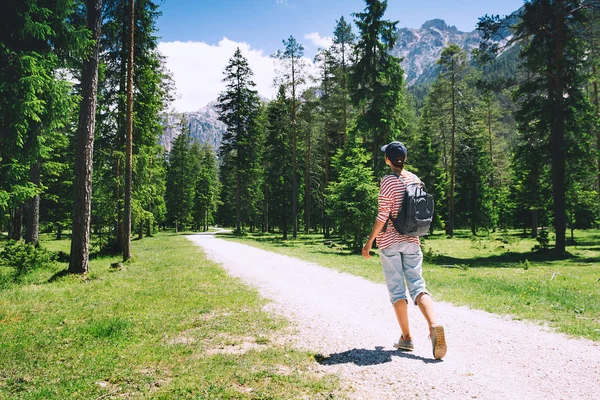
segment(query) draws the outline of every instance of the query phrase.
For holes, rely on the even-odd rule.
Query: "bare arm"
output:
[[[377,220],[376,220],[374,224],[373,229],[367,241],[362,250],[362,254],[366,259],[370,258],[370,254],[369,253],[373,244],[373,243],[376,238],[378,234],[383,228],[385,224],[385,222],[381,222]]]

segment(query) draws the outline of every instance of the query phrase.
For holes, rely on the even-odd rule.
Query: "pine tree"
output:
[[[195,193],[193,210],[194,216],[194,221],[198,228],[200,225],[204,231],[208,230],[209,225],[213,223],[218,204],[220,189],[220,185],[218,179],[218,167],[215,153],[211,145],[207,143],[203,143],[200,148],[199,170],[196,179]]]
[[[172,94],[174,90],[174,83],[165,67],[166,63],[165,58],[157,51],[156,20],[160,14],[156,3],[145,0],[137,0],[135,13],[137,22],[135,36],[137,44],[134,53],[134,87],[135,85],[133,108],[134,123],[133,130],[133,168],[132,218],[139,221],[140,237],[141,239],[141,227],[145,222],[147,234],[151,233],[153,224],[163,218],[165,211],[164,199],[165,181],[165,166],[162,161],[164,150],[159,144],[159,138],[163,131],[162,116],[172,100]]]
[[[145,232],[146,236],[151,236],[157,222],[164,220],[165,214],[165,176],[164,149],[157,145],[154,146],[142,147],[138,149],[134,155],[134,162],[132,196],[132,227],[137,227],[138,236],[138,240],[143,238]]]
[[[588,67],[591,74],[589,84],[591,87],[589,90],[594,112],[592,116],[594,120],[600,119],[600,97],[598,85],[600,78],[600,9],[594,7],[589,10],[589,22],[584,32],[584,39],[589,45],[589,50]],[[597,122],[592,128],[596,138],[595,144],[596,156],[596,190],[600,204],[600,127]]]
[[[353,117],[352,102],[350,96],[350,73],[353,67],[353,57],[355,38],[351,25],[342,16],[336,23],[333,40],[333,45],[327,49],[320,49],[315,58],[320,70],[319,85],[321,90],[320,103],[322,124],[321,151],[323,177],[319,197],[323,203],[321,207],[324,232],[325,237],[329,237],[330,231],[330,219],[327,213],[328,208],[325,204],[327,200],[326,192],[329,182],[337,179],[336,172],[332,167],[332,157],[343,147],[347,140],[349,124]]]
[[[298,96],[300,92],[299,88],[305,83],[305,73],[306,65],[302,58],[304,55],[304,47],[296,41],[295,37],[291,36],[286,40],[283,40],[284,50],[278,50],[273,56],[281,61],[282,69],[281,75],[275,82],[282,84],[291,92],[290,103],[290,116],[292,147],[292,222],[293,239],[297,237],[298,225],[298,181],[297,150],[297,115],[299,103]]]
[[[256,179],[260,177],[259,159],[262,147],[262,128],[259,123],[260,109],[260,103],[257,92],[253,89],[256,85],[251,79],[253,73],[248,64],[247,60],[238,48],[225,68],[223,80],[226,84],[226,90],[219,95],[219,118],[228,128],[223,136],[220,151],[221,156],[228,155],[228,161],[235,180],[235,233],[241,233],[243,216],[247,219],[253,214],[255,203],[254,198],[259,194],[255,192]]]
[[[482,227],[487,229],[492,226],[493,215],[491,189],[489,179],[492,170],[492,166],[486,148],[485,126],[477,111],[480,107],[479,102],[474,93],[463,92],[459,107],[463,109],[456,110],[461,114],[461,132],[456,154],[457,220],[469,225],[472,234],[476,236],[478,228]]]
[[[285,94],[285,87],[281,85],[276,99],[269,104],[267,109],[268,119],[264,157],[265,173],[265,185],[264,189],[268,220],[267,226],[278,226],[286,240],[292,217],[291,212],[292,194],[292,152],[290,140],[289,100]]]
[[[75,13],[75,4],[70,0],[22,1],[6,0],[0,6],[0,116],[0,223],[6,213],[10,214],[9,237],[16,240],[22,238],[23,218],[26,211],[28,226],[26,240],[37,245],[38,235],[40,194],[44,185],[40,178],[43,164],[49,157],[50,149],[43,143],[54,140],[50,137],[57,134],[58,130],[68,122],[71,112],[68,85],[58,70],[66,67],[70,56],[79,57],[89,45],[84,27],[78,25],[69,17]]]
[[[495,226],[497,218],[493,205],[493,194],[491,190],[490,177],[492,170],[489,148],[489,139],[485,134],[490,132],[491,124],[487,124],[486,117],[490,117],[479,98],[481,94],[476,91],[477,73],[467,60],[466,52],[455,45],[449,45],[443,52],[439,61],[440,73],[432,85],[421,113],[419,136],[415,139],[414,156],[409,159],[436,199],[436,221],[433,226],[439,226],[440,221],[445,221],[446,233],[452,236],[455,225],[469,226],[474,235],[479,228],[489,228]]]
[[[131,52],[128,43],[130,3],[120,0],[106,0],[105,17],[101,52],[103,65],[100,87],[97,148],[95,185],[94,206],[99,227],[109,227],[113,252],[123,252],[125,237],[125,194],[127,117],[127,67]],[[164,67],[164,57],[157,52],[156,20],[160,14],[155,0],[136,0],[134,6],[135,23],[134,27],[133,76],[133,103],[132,170],[131,219],[137,221],[150,217],[148,200],[152,197],[156,200],[157,193],[150,196],[141,181],[150,179],[151,172],[143,169],[159,167],[160,163],[155,162],[160,155],[160,150],[157,146],[158,138],[162,131],[161,114],[169,103],[173,84]]]
[[[332,49],[320,49],[315,58],[315,62],[319,67],[320,72],[319,81],[321,91],[320,106],[321,106],[320,115],[323,121],[322,126],[322,139],[321,146],[323,155],[322,159],[323,183],[320,195],[323,200],[323,225],[324,235],[327,239],[330,234],[330,219],[328,214],[326,204],[327,198],[325,194],[330,181],[336,179],[332,166],[332,157],[343,145],[345,141],[346,131],[344,124],[349,113],[343,102],[344,98],[339,102],[342,91],[339,82],[336,78],[336,70],[340,73]],[[346,89],[346,98],[348,97]]]
[[[179,123],[180,134],[173,142],[168,163],[166,179],[166,191],[165,198],[168,220],[175,224],[176,232],[183,230],[186,224],[190,222],[194,196],[195,182],[194,168],[196,163],[192,151],[192,140],[187,122],[183,119]]]
[[[367,8],[361,13],[353,14],[359,33],[358,43],[355,48],[356,60],[352,75],[353,102],[358,111],[355,136],[361,136],[364,144],[371,153],[371,163],[374,173],[378,176],[385,172],[386,167],[379,148],[384,144],[399,138],[406,130],[406,123],[401,116],[405,101],[404,72],[400,64],[401,60],[389,53],[395,45],[397,38],[397,22],[383,20],[383,16],[387,8],[387,1],[373,0],[366,0]]]
[[[419,177],[435,200],[435,214],[432,229],[442,227],[441,222],[447,218],[447,202],[446,189],[448,185],[448,174],[445,166],[444,153],[446,146],[443,138],[447,135],[446,112],[447,105],[442,95],[443,91],[439,81],[432,85],[430,95],[426,97],[419,123],[419,134],[414,146],[412,146],[411,154],[407,161],[416,171]]]
[[[545,226],[550,220],[550,215],[545,211],[552,207],[548,201],[551,197],[551,188],[550,155],[547,149],[549,126],[550,122],[545,114],[538,114],[544,100],[537,96],[530,96],[526,93],[521,94],[518,89],[515,93],[515,101],[521,105],[515,116],[519,122],[519,132],[513,154],[511,168],[514,172],[514,192],[517,198],[517,203],[520,210],[520,219],[524,221],[524,227],[531,226],[531,236],[536,239],[539,225]]]
[[[440,69],[440,73],[438,79],[442,82],[442,86],[446,88],[450,115],[448,123],[450,137],[443,139],[448,139],[449,147],[448,155],[446,159],[449,164],[449,173],[450,181],[448,202],[448,217],[445,228],[447,236],[454,236],[455,212],[456,159],[456,145],[458,130],[458,114],[459,102],[461,101],[459,93],[468,89],[466,78],[469,73],[472,69],[469,64],[467,59],[466,52],[456,45],[452,44],[444,49],[438,62]]]
[[[565,167],[566,195],[566,221],[567,227],[570,231],[570,243],[575,244],[574,229],[590,229],[600,220],[600,204],[597,200],[597,194],[595,186],[597,175],[596,166],[594,162],[597,156],[594,150],[596,140],[595,133],[598,128],[598,122],[594,116],[595,112],[594,106],[590,98],[585,93],[581,92],[582,97],[572,99],[571,107],[567,109],[566,119],[568,123],[565,134],[565,157],[567,161]]]
[[[347,142],[348,121],[351,116],[350,103],[351,103],[349,87],[349,77],[353,64],[352,54],[354,50],[356,37],[352,31],[351,25],[345,21],[343,15],[336,23],[333,39],[333,45],[331,51],[334,61],[333,65],[336,84],[337,82],[335,93],[331,95],[337,99],[342,112],[342,124],[341,129],[343,137],[343,142],[338,143],[337,149]]]
[[[373,176],[373,172],[369,166],[370,157],[355,139],[350,138],[345,151],[340,150],[333,160],[339,175],[338,182],[332,182],[329,188],[329,194],[330,214],[335,224],[337,233],[342,237],[353,251],[359,253],[369,233],[377,212],[378,187]]]
[[[514,28],[513,36],[506,44],[522,43],[520,55],[522,60],[522,69],[528,73],[528,79],[520,82],[519,91],[522,99],[537,97],[542,98],[537,104],[536,114],[549,132],[546,143],[549,145],[552,170],[552,192],[556,238],[555,253],[559,255],[565,254],[566,216],[566,190],[567,186],[566,167],[569,152],[567,139],[570,127],[575,125],[574,120],[575,116],[569,111],[578,109],[578,102],[582,101],[583,76],[586,72],[585,61],[589,52],[588,44],[581,38],[588,20],[587,9],[594,4],[574,0],[536,0],[525,4],[520,22]],[[506,21],[499,18],[486,16],[480,21],[479,28],[485,35],[480,49],[482,53],[497,53],[501,47],[492,40]],[[592,163],[592,147],[588,147],[586,158]]]
[[[304,178],[303,182],[304,192],[304,232],[308,234],[311,228],[322,222],[319,211],[322,207],[319,203],[322,202],[323,194],[318,191],[323,187],[322,179],[323,175],[321,167],[323,163],[321,160],[322,155],[317,146],[321,143],[320,137],[323,130],[323,122],[320,117],[321,109],[321,102],[316,88],[309,88],[303,92],[301,97],[302,103],[298,117],[298,123],[299,131],[303,137],[304,157]]]
[[[484,89],[481,93],[481,105],[484,116],[485,127],[487,139],[487,150],[491,167],[489,179],[490,193],[492,197],[492,207],[490,215],[491,219],[491,226],[494,231],[499,224],[500,212],[500,208],[506,206],[505,201],[505,196],[502,196],[510,184],[508,164],[510,160],[508,146],[505,135],[507,130],[511,133],[508,124],[502,122],[504,115],[512,112],[512,110],[502,110],[499,99],[503,94],[497,94],[489,90]],[[502,225],[506,226],[505,221]]]
[[[92,185],[93,153],[95,119],[97,100],[98,71],[102,12],[102,0],[87,0],[87,28],[91,31],[94,42],[93,50],[83,62],[82,85],[82,96],[77,133],[77,146],[75,164],[75,179],[74,184],[75,192],[70,259],[69,272],[83,274],[88,271]]]
[[[127,94],[126,127],[126,143],[125,166],[125,184],[124,207],[124,220],[123,247],[123,261],[127,261],[132,257],[130,240],[131,234],[132,183],[133,175],[133,81],[134,59],[135,14],[134,10],[135,0],[129,0],[127,40],[128,49],[127,72]]]
[[[62,239],[63,230],[71,225],[73,209],[73,182],[75,173],[73,162],[75,158],[75,135],[77,124],[77,98],[72,94],[73,88],[66,84],[64,98],[68,100],[65,119],[59,116],[53,116],[53,121],[60,122],[66,119],[66,123],[57,130],[57,134],[48,136],[45,141],[45,146],[52,150],[48,157],[44,157],[41,166],[41,180],[46,188],[41,195],[40,204],[40,221],[50,224],[52,230],[56,230],[57,241]]]

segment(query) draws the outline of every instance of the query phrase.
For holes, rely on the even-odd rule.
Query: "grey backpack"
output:
[[[424,183],[419,182],[406,185],[406,189],[402,207],[399,211],[398,216],[394,221],[390,213],[390,217],[396,230],[402,235],[409,236],[423,236],[428,234],[433,217],[434,209],[434,200],[432,195],[427,193]],[[396,175],[403,183],[405,183],[400,176]]]

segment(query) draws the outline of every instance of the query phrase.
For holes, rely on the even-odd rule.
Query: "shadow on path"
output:
[[[374,350],[364,349],[352,349],[344,352],[336,353],[326,356],[319,355],[315,356],[316,361],[322,365],[332,365],[352,363],[358,366],[366,366],[384,364],[392,361],[392,356],[421,361],[425,363],[438,363],[443,361],[421,357],[408,352],[404,352],[399,350],[383,350],[383,347],[377,346]]]

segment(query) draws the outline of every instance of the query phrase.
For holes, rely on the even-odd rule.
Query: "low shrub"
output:
[[[37,269],[48,267],[53,261],[53,254],[50,252],[40,247],[36,247],[32,244],[28,244],[21,240],[17,241],[8,241],[0,254],[0,265],[14,269],[15,279]]]
[[[549,237],[549,233],[546,229],[542,229],[538,234],[536,238],[538,244],[533,247],[532,250],[533,251],[543,252],[548,250],[549,248],[549,244],[550,240]]]

